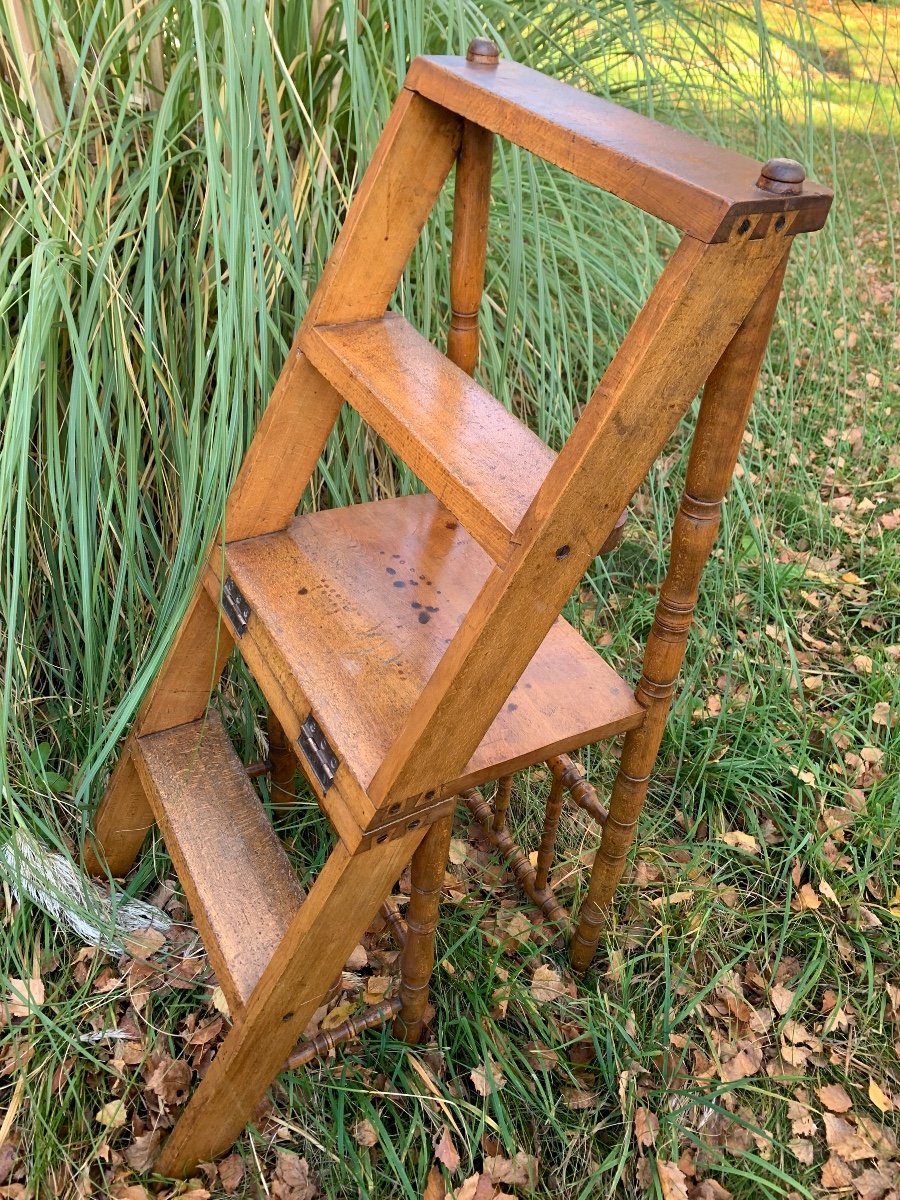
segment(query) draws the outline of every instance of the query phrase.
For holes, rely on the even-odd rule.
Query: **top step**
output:
[[[479,63],[452,56],[423,56],[415,59],[406,78],[405,87],[522,147],[707,243],[726,241],[736,221],[747,213],[798,211],[791,230],[793,234],[822,228],[832,200],[831,190],[808,179],[798,195],[779,194],[757,187],[762,163],[653,120],[514,62]]]
[[[330,326],[307,327],[301,332],[300,347],[319,372],[343,395],[499,564],[509,553],[510,541],[557,456],[539,438],[396,313],[380,319]]]

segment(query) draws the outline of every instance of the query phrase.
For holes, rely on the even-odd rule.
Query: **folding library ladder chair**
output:
[[[433,959],[433,932],[454,807],[461,794],[548,918],[568,921],[548,885],[548,866],[564,791],[602,821],[602,840],[571,945],[574,967],[587,967],[632,840],[687,638],[701,570],[716,534],[721,501],[732,473],[794,235],[822,227],[832,196],[788,159],[759,164],[499,58],[492,44],[477,38],[466,57],[420,57],[413,63],[229,498],[224,524],[168,657],[144,702],[96,818],[93,870],[128,871],[152,822],[159,825],[233,1013],[234,1025],[163,1149],[159,1170],[177,1175],[225,1150],[237,1136],[405,867],[412,861],[412,891],[406,923],[389,906],[385,913],[404,941],[400,998],[350,1024],[350,1033],[395,1013],[397,1032],[417,1038]],[[558,456],[470,378],[476,360],[494,133],[678,227],[683,238]],[[636,692],[624,683],[559,615],[598,550],[613,539],[621,513],[701,386],[703,397],[666,577]],[[232,647],[236,645],[269,703],[273,779],[287,787],[298,763],[334,829],[336,843],[305,901],[248,776],[208,703]],[[342,404],[351,404],[425,484],[424,494],[294,516]],[[448,354],[440,353],[388,306],[427,215],[456,163]],[[514,771],[549,760],[554,780],[536,867],[513,845],[504,822]],[[565,752],[623,732],[627,735],[607,814]],[[474,788],[499,779],[493,810]]]

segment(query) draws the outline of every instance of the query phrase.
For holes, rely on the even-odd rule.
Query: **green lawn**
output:
[[[95,952],[5,883],[0,998],[31,989],[32,1003],[0,1007],[0,1196],[42,1196],[451,1197],[639,1198],[900,1197],[900,880],[897,869],[900,816],[900,346],[895,228],[900,209],[896,144],[900,8],[878,3],[506,5],[378,3],[345,30],[333,6],[316,44],[302,5],[146,6],[131,27],[111,1],[94,9],[58,2],[47,37],[56,67],[43,81],[61,133],[44,140],[13,49],[0,60],[0,484],[2,564],[4,832],[25,829],[64,852],[74,852],[143,691],[171,634],[223,499],[412,51],[456,52],[487,26],[512,55],[756,155],[794,155],[837,192],[828,228],[797,245],[721,536],[707,572],[679,692],[631,863],[595,971],[576,983],[561,949],[520,909],[514,883],[459,817],[444,893],[429,1038],[415,1051],[378,1032],[307,1069],[284,1074],[227,1163],[179,1186],[152,1175],[152,1152],[228,1028],[212,978],[161,842],[149,846],[125,890],[165,905],[177,925],[151,958]],[[508,151],[497,159],[481,378],[556,446],[673,246],[672,232]],[[567,613],[620,672],[636,680],[683,478],[688,421],[636,495],[622,546],[591,573]],[[342,503],[415,486],[349,416],[330,444],[308,503]],[[430,222],[397,302],[439,344],[446,326],[448,206]],[[394,987],[397,954],[384,933],[370,934],[326,1025]],[[305,882],[325,859],[329,835],[323,816],[306,800],[273,817]],[[230,667],[219,706],[248,761],[263,747],[259,698],[237,662]],[[564,898],[577,904],[597,836],[577,809],[564,818],[557,875]],[[549,782],[542,768],[521,779],[512,823],[532,847]],[[580,756],[602,797],[616,769],[608,746]],[[163,55],[165,92],[153,100],[152,47]],[[11,5],[2,12],[4,43],[13,47]]]

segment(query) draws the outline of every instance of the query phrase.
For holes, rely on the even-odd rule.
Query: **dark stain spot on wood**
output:
[[[439,611],[439,608],[436,606],[426,606],[426,610],[430,613],[435,613]]]
[[[394,580],[393,585],[396,588],[405,588],[405,581],[401,580]]]
[[[299,590],[298,594],[300,595],[304,595],[308,594],[308,588],[302,586]]]
[[[427,624],[430,620],[430,616],[428,612],[423,611],[418,613],[418,617],[419,623],[423,624]]]
[[[454,521],[447,521],[445,527],[449,530],[456,530],[458,527],[458,523]]]
[[[410,606],[414,609],[419,609],[422,607],[421,603],[417,601],[413,601]]]
[[[518,704],[511,702],[507,704],[507,711],[511,713],[518,710]]]
[[[392,575],[392,576],[396,574],[396,569],[392,567],[386,567],[385,569],[387,574]]]

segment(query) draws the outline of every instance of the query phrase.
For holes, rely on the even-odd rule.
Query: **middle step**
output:
[[[379,434],[497,562],[504,562],[510,550],[510,541],[557,456],[537,436],[396,313],[381,319],[342,325],[305,328],[299,344],[312,364]]]
[[[309,737],[300,729],[311,713],[326,743],[315,790],[343,836],[353,831],[340,826],[339,796],[364,829],[376,812],[368,798],[369,785],[492,569],[492,561],[444,506],[428,493],[306,514],[292,521],[285,531],[230,543],[211,552],[204,580],[208,593],[229,620],[242,655],[289,736],[310,756]],[[554,625],[459,778],[432,780],[437,797],[457,794],[464,789],[637,726],[645,714],[630,688],[562,617]]]

